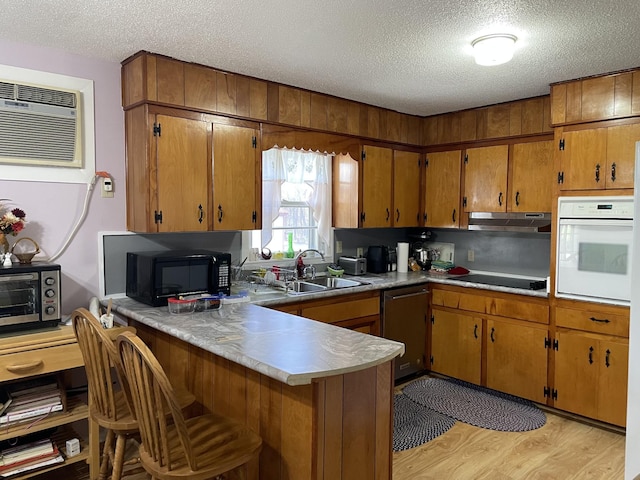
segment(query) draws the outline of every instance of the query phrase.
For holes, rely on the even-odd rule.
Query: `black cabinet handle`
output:
[[[478,327],[478,326],[476,323],[474,326],[474,338],[477,339],[478,337],[477,333]]]
[[[609,360],[611,352],[608,348],[606,351],[605,362],[606,367],[609,368],[610,366],[610,362]]]
[[[600,178],[600,164],[597,164],[595,168],[595,181],[598,182],[599,182]]]
[[[363,223],[365,220],[365,212],[361,212],[360,217],[361,222]]]
[[[390,216],[390,212],[389,208],[386,208],[386,220],[388,223]]]
[[[503,194],[501,191],[499,194],[498,200],[499,206],[502,206],[502,200]]]
[[[199,214],[198,222],[201,223],[203,222],[204,213],[202,205],[201,204],[198,206]]]
[[[495,331],[495,328],[492,327],[490,335],[490,337],[493,344],[495,341],[494,335]]]
[[[396,209],[397,214],[396,221],[397,222],[398,222],[400,217],[400,213],[399,209]]]
[[[614,161],[611,166],[611,180],[615,182],[616,178],[616,164]]]
[[[456,209],[453,209],[452,216],[452,221],[455,225],[456,221]]]
[[[594,348],[591,346],[589,349],[588,359],[589,363],[589,364],[593,364],[593,354]]]
[[[515,200],[516,206],[519,206],[519,191],[516,192]]]
[[[218,207],[218,221],[219,223],[222,222],[223,216],[223,210],[220,204]]]
[[[608,319],[599,319],[594,317],[590,317],[590,320],[594,322],[601,323],[610,323],[610,320]]]

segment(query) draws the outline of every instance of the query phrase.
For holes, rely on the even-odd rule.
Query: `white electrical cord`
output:
[[[77,233],[78,230],[82,224],[85,219],[87,213],[92,191],[100,175],[96,174],[88,184],[87,182],[87,190],[86,195],[84,201],[83,209],[80,216],[73,229],[66,241],[58,251],[52,256],[48,259],[44,259],[51,262],[58,258],[67,248]]]

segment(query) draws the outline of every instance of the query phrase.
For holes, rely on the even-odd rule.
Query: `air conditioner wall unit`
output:
[[[24,165],[35,165],[83,168],[82,95],[80,91],[62,89],[9,81],[0,79],[0,161],[7,164]]]

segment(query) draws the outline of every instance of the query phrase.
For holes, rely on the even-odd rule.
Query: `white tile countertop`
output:
[[[113,310],[120,315],[132,319],[182,340],[190,344],[290,385],[310,384],[313,379],[357,371],[387,362],[404,353],[404,344],[288,314],[248,303],[224,304],[221,309],[182,315],[170,315],[167,307],[151,307],[126,298],[113,300]]]

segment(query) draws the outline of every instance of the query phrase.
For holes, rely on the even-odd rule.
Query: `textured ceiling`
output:
[[[230,71],[329,94],[412,114],[429,115],[550,93],[549,83],[640,66],[640,35],[636,32],[640,11],[639,0],[545,0],[529,1],[507,0],[315,0],[1,0],[0,5],[0,39],[50,47],[85,56],[119,62],[138,51],[145,50]],[[477,67],[471,55],[470,41],[479,36],[496,32],[511,33],[519,38],[514,59],[508,64],[492,67]]]

